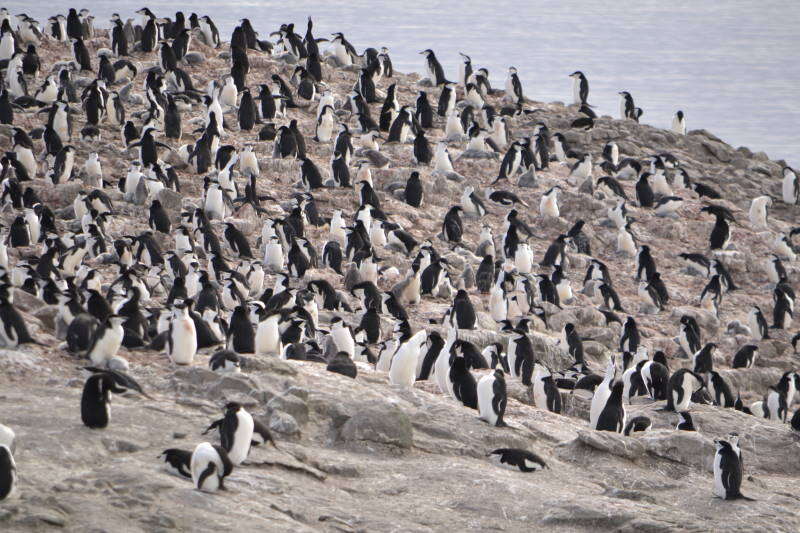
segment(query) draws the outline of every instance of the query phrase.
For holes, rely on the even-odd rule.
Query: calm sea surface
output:
[[[388,46],[397,71],[423,71],[421,49],[433,48],[451,79],[456,79],[461,51],[471,56],[475,67],[489,68],[493,84],[502,88],[507,66],[514,65],[519,70],[526,96],[545,101],[571,101],[571,71],[582,70],[590,80],[590,101],[602,114],[618,115],[618,92],[627,89],[644,112],[642,122],[667,128],[676,109],[685,111],[688,129],[705,128],[735,146],[746,146],[800,167],[800,108],[796,100],[800,83],[800,3],[795,1],[726,2],[654,1],[581,2],[570,0],[530,2],[499,0],[480,2],[445,0],[414,1],[350,0],[346,2],[274,1],[154,1],[135,3],[100,0],[81,3],[95,14],[97,26],[107,27],[110,14],[118,11],[123,18],[137,17],[133,12],[146,4],[159,16],[172,16],[176,10],[211,15],[226,40],[240,18],[248,17],[263,39],[283,22],[294,22],[302,35],[308,14],[313,16],[317,38],[341,30],[360,52],[367,47]],[[76,3],[13,1],[4,3],[12,13],[25,12],[44,23],[48,15],[65,12]]]

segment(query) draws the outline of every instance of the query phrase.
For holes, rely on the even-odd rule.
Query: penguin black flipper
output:
[[[94,373],[102,373],[110,376],[116,384],[125,389],[131,389],[141,394],[147,398],[152,399],[143,389],[139,383],[131,376],[119,370],[103,369],[91,366],[84,367],[84,369]]]

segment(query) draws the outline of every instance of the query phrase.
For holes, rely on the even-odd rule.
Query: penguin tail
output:
[[[753,501],[757,501],[756,499],[752,498],[751,498],[740,493],[737,494],[727,498],[725,499],[729,500],[738,500]]]

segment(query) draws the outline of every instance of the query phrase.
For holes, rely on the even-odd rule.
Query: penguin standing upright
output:
[[[406,388],[411,388],[416,379],[418,363],[421,348],[427,339],[427,332],[423,329],[416,333],[398,347],[391,361],[391,365],[389,371],[389,382],[394,385]]]
[[[588,105],[589,84],[585,75],[580,71],[576,71],[569,76],[573,79],[573,103],[579,105]]]
[[[183,365],[189,365],[193,362],[197,349],[197,334],[194,321],[189,313],[189,307],[184,303],[180,303],[175,305],[172,318],[169,323],[165,347],[167,355],[174,364]]]
[[[669,393],[665,410],[678,412],[687,411],[691,403],[691,399],[692,395],[705,387],[704,382],[701,376],[688,369],[678,369],[670,378],[668,383]]]
[[[94,429],[101,429],[107,427],[110,420],[110,402],[109,393],[123,393],[128,390],[118,385],[112,374],[104,372],[99,372],[91,375],[84,384],[81,400],[81,417],[84,424],[88,427]]]
[[[461,402],[464,406],[478,410],[477,385],[475,380],[466,365],[466,359],[460,354],[456,354],[452,361],[448,379],[451,385],[453,397]]]
[[[795,170],[788,166],[783,168],[782,173],[783,177],[782,184],[782,196],[783,202],[792,205],[797,204],[800,200],[800,178]]]
[[[457,329],[475,329],[477,318],[473,305],[466,290],[460,289],[457,293],[454,299],[451,314],[451,319],[455,322]]]
[[[87,358],[89,358],[94,366],[101,367],[106,365],[110,359],[116,355],[121,345],[124,337],[123,324],[128,318],[116,315],[109,315],[103,324],[99,325],[95,331],[91,341],[90,347],[87,352]]]
[[[595,429],[599,431],[609,431],[622,433],[626,423],[626,412],[622,401],[624,385],[623,381],[615,381],[611,387],[611,391],[599,416]]]
[[[673,117],[671,128],[672,132],[681,135],[686,135],[686,122],[684,113],[682,110],[678,110]]]
[[[254,426],[254,421],[252,415],[246,411],[242,405],[236,402],[228,402],[225,407],[225,413],[221,429],[221,445],[227,451],[229,459],[234,466],[240,465],[248,456],[253,436]]]
[[[464,210],[461,206],[456,205],[451,207],[444,218],[443,226],[443,235],[446,241],[451,243],[458,244],[461,242],[463,234],[463,223],[460,217],[459,213]]]
[[[501,427],[505,425],[503,418],[505,412],[507,401],[506,384],[503,370],[497,367],[493,373],[485,375],[478,381],[477,390],[479,417],[493,426]]]
[[[247,308],[242,305],[237,305],[231,315],[229,326],[228,335],[227,348],[238,354],[251,354],[255,352],[255,334],[253,325],[248,316]]]
[[[547,410],[554,413],[561,413],[562,404],[561,403],[561,397],[555,382],[549,369],[540,363],[535,363],[532,380],[534,405],[538,408]]]
[[[597,429],[598,421],[603,410],[612,391],[612,384],[615,380],[617,371],[614,357],[612,356],[608,361],[604,377],[600,384],[596,386],[591,402],[589,424],[590,428]],[[620,390],[620,403],[621,399],[622,390]]]
[[[439,86],[443,84],[447,81],[444,74],[444,71],[434,52],[431,49],[427,49],[419,53],[425,56],[425,67],[429,79],[434,86]]]
[[[752,498],[744,496],[741,492],[741,485],[743,477],[743,469],[741,457],[741,450],[738,445],[734,447],[733,443],[725,440],[718,439],[714,441],[716,449],[713,466],[714,476],[714,486],[713,491],[714,495],[725,500],[731,500],[742,499],[752,501]]]

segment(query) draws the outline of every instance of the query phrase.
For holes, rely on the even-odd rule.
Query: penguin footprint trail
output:
[[[288,375],[395,399],[394,410],[445,409],[458,423],[452,437],[470,443],[459,468],[477,468],[512,485],[524,473],[547,485],[554,472],[587,466],[570,444],[557,450],[549,442],[583,443],[594,455],[616,453],[606,431],[639,441],[655,457],[661,448],[673,447],[694,485],[681,487],[688,499],[711,494],[727,501],[778,491],[774,479],[751,485],[744,473],[770,474],[760,453],[743,465],[759,430],[785,444],[800,427],[797,362],[800,334],[793,333],[800,179],[796,171],[741,148],[735,151],[703,130],[688,131],[685,112],[677,110],[667,131],[640,124],[645,114],[629,91],[621,91],[618,119],[604,116],[591,105],[589,75],[572,72],[572,105],[539,103],[511,65],[502,88],[492,86],[490,73],[463,53],[458,73],[446,73],[433,48],[420,51],[423,80],[394,71],[388,47],[358,49],[340,32],[321,38],[310,17],[303,35],[290,23],[257,31],[243,18],[226,42],[210,16],[160,17],[145,7],[130,19],[115,13],[108,24],[97,24],[89,9],[54,15],[43,22],[0,9],[0,133],[5,144],[0,189],[4,215],[0,229],[0,344],[32,362],[25,375],[44,363],[81,381],[80,417],[91,440],[125,429],[135,412],[154,400],[145,388],[164,401],[191,388],[180,380],[208,367],[207,384],[268,377],[269,364],[284,364]],[[371,429],[367,403],[350,410],[326,438],[301,414],[208,387],[203,402],[221,407],[223,418],[192,422],[193,431],[158,443],[161,468],[208,494],[254,483],[247,458],[284,439],[302,447],[357,446],[375,440],[415,458],[417,423]],[[0,425],[0,501],[32,489],[19,482],[36,454],[23,453],[15,463],[15,431]],[[713,479],[691,459],[687,441],[687,437],[713,461]],[[24,448],[37,438],[37,427],[18,420]],[[316,466],[309,452],[291,456]],[[545,439],[555,423],[563,432]]]

